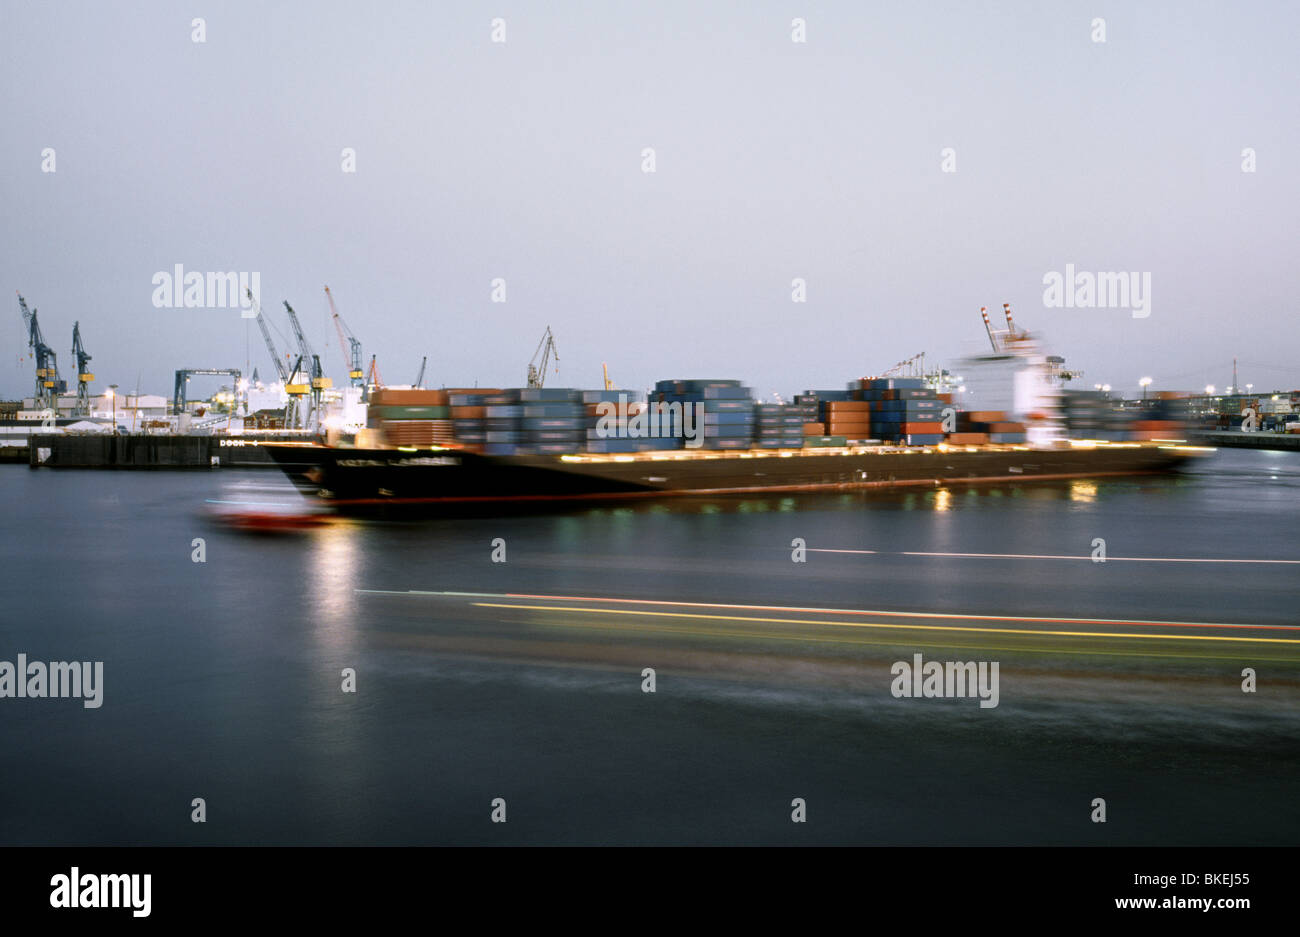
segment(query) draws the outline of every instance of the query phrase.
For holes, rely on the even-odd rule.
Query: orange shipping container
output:
[[[1004,411],[968,411],[959,414],[959,419],[971,422],[991,422],[1005,421],[1006,415]]]
[[[376,406],[447,406],[449,396],[447,391],[441,390],[377,388],[370,392],[369,403]]]
[[[947,441],[952,444],[961,445],[986,444],[990,441],[987,433],[952,433],[947,435]]]
[[[941,421],[925,422],[905,422],[900,425],[900,432],[905,435],[910,434],[942,434],[943,430],[943,425]]]
[[[626,405],[626,414],[631,415],[635,415],[643,411],[647,405],[643,402],[635,401],[629,401]],[[599,417],[604,415],[598,408],[602,406],[600,403],[586,404],[586,414],[590,417]],[[611,401],[606,406],[606,410],[610,416],[616,416],[619,414],[618,403]],[[612,410],[608,409],[612,406]]]
[[[871,402],[867,401],[829,401],[825,404],[828,414],[833,419],[838,415],[846,414],[852,412],[868,412],[871,408]]]
[[[803,424],[802,429],[803,436],[820,436],[827,435],[825,428],[825,423],[819,422],[809,422]]]

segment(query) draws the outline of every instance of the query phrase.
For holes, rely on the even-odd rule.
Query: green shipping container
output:
[[[804,447],[843,447],[847,445],[847,437],[841,436],[805,436],[803,442]]]

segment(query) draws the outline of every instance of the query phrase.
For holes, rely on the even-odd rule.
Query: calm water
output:
[[[220,528],[206,515],[212,501],[241,499],[244,485],[280,485],[271,473],[50,472],[0,466],[5,511],[0,516],[0,659],[103,660],[104,706],[92,711],[71,700],[0,700],[0,841],[7,843],[1300,843],[1300,656],[1282,627],[1273,646],[1052,636],[1033,644],[1000,632],[932,632],[921,647],[910,634],[846,628],[825,639],[802,612],[678,608],[675,615],[542,611],[506,594],[566,596],[565,608],[595,596],[788,607],[1296,626],[1300,566],[905,555],[919,553],[1087,557],[1101,537],[1111,558],[1300,559],[1300,455],[1224,450],[1182,477],[801,498],[700,501],[529,517],[334,526],[301,534],[256,537]],[[982,711],[973,700],[894,700],[888,666],[916,651],[931,659],[1001,660],[1001,705]],[[1108,823],[1087,821],[1092,797],[1107,798]],[[1259,693],[1240,692],[1242,666],[1258,669]],[[816,550],[877,551],[790,556],[794,537]],[[356,668],[358,693],[339,692],[343,667]],[[508,823],[489,822],[494,797],[507,799]],[[190,823],[192,798],[207,799],[207,823]],[[657,693],[641,693],[641,668],[657,669]],[[789,822],[793,797],[807,801],[808,823]],[[508,562],[491,563],[493,538],[505,539]],[[193,538],[206,540],[206,563],[191,562]],[[478,597],[390,594],[410,591],[484,593]]]

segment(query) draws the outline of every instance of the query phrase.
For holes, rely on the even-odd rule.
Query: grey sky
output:
[[[924,350],[931,364],[986,348],[977,308],[1011,302],[1018,319],[1094,380],[1130,389],[1147,373],[1161,386],[1227,385],[1234,353],[1255,386],[1300,386],[1290,285],[1298,236],[1300,134],[1295,49],[1300,7],[1290,3],[552,3],[21,3],[0,1],[0,282],[5,288],[0,395],[31,394],[32,372],[14,289],[40,309],[44,332],[69,377],[72,321],[79,319],[98,382],[168,394],[175,367],[243,367],[247,325],[236,310],[154,309],[151,276],[170,269],[260,271],[265,307],[285,332],[280,300],[291,300],[337,381],[343,362],[321,287],[326,284],[388,383],[409,383],[427,353],[430,384],[518,385],[545,325],[554,328],[561,359],[554,385],[598,386],[602,360],[620,387],[671,377],[742,377],[763,394],[835,386]],[[1044,309],[1042,276],[1070,263],[1082,270],[1151,272],[1151,317],[1135,320],[1127,310]],[[250,359],[267,376],[272,368],[253,326]],[[508,303],[490,302],[492,278],[507,279]],[[808,303],[790,302],[792,278],[807,279]],[[807,43],[790,42],[792,18],[807,19]],[[357,173],[340,172],[342,148],[356,148]],[[957,172],[941,173],[941,148],[956,148]],[[191,18],[206,18],[207,42],[191,42]],[[507,20],[507,43],[489,41],[495,16]],[[1258,172],[1241,172],[1243,147],[1257,150]],[[43,148],[57,150],[57,173],[41,173]],[[641,172],[642,148],[656,149],[657,173]],[[1091,41],[1092,18],[1105,17],[1107,42]]]

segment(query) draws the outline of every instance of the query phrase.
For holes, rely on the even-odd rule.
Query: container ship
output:
[[[371,392],[369,427],[354,438],[312,448],[267,446],[268,453],[297,487],[338,513],[400,517],[486,506],[532,510],[571,503],[674,497],[770,494],[953,484],[1017,482],[1171,472],[1208,450],[1182,443],[1176,422],[1132,441],[1067,439],[1053,413],[1056,395],[1048,384],[1015,379],[1017,400],[999,410],[961,410],[931,382],[918,377],[851,380],[845,390],[804,392],[788,403],[759,403],[739,380],[662,380],[640,400],[628,391],[551,388],[404,390],[378,388]],[[1011,363],[1024,371],[1024,355]]]

